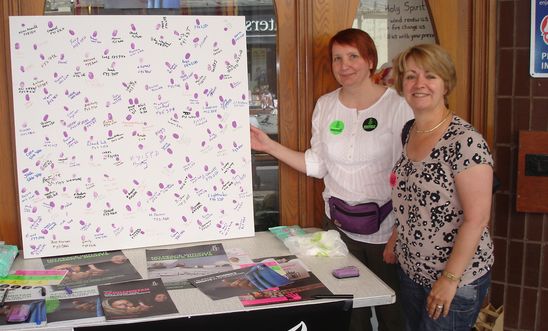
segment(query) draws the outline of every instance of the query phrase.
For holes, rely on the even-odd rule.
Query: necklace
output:
[[[450,112],[449,110],[447,114],[438,124],[431,128],[426,130],[418,130],[416,127],[415,129],[416,120],[413,124],[414,130],[416,133],[430,133],[438,129],[452,114],[451,110]]]

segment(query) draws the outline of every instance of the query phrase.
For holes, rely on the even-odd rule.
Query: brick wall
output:
[[[530,0],[497,0],[497,63],[496,86],[495,133],[493,150],[496,163],[495,171],[503,183],[501,190],[494,197],[493,229],[496,260],[493,271],[493,282],[490,301],[497,307],[504,304],[505,312],[505,330],[548,330],[548,214],[526,213],[518,213],[515,208],[516,196],[516,182],[519,130],[548,131],[548,79],[533,79],[529,75],[530,27]],[[548,205],[548,195],[545,201]]]

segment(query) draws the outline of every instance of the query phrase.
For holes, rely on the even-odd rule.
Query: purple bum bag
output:
[[[381,207],[376,203],[372,202],[355,205],[353,206],[349,205],[344,201],[335,197],[331,197],[328,201],[331,218],[335,225],[344,230],[352,233],[361,234],[371,234],[375,233],[379,230],[380,225],[392,209],[392,201],[390,200]]]

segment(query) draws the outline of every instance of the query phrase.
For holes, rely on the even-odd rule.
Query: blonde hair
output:
[[[448,52],[443,48],[436,44],[422,44],[413,46],[402,52],[393,60],[393,72],[394,84],[393,86],[401,96],[403,93],[403,80],[407,67],[407,59],[412,58],[418,66],[427,71],[434,73],[442,79],[446,90],[445,97],[452,91],[456,84],[456,72],[454,64]]]

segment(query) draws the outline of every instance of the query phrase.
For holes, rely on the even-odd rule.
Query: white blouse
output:
[[[357,110],[345,107],[339,100],[340,88],[319,98],[312,117],[312,129],[311,148],[305,152],[306,171],[308,176],[323,178],[325,185],[323,196],[325,203],[325,212],[329,217],[329,207],[327,201],[331,196],[337,197],[352,205],[367,202],[375,202],[381,206],[391,199],[390,173],[395,163],[400,157],[402,150],[401,131],[405,123],[414,116],[406,101],[389,87],[376,103],[366,109]],[[344,231],[353,240],[375,244],[386,243],[391,235],[394,219],[393,212],[383,222],[378,232],[370,235],[361,235]]]

